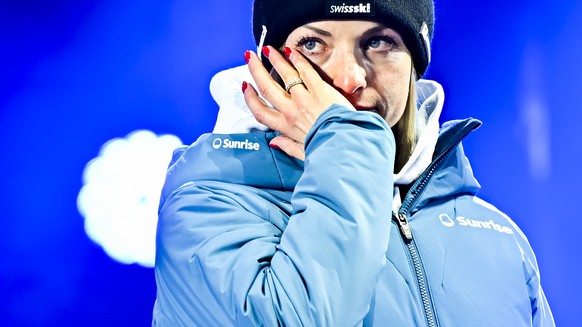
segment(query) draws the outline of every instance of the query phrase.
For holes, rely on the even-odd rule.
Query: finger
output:
[[[253,86],[249,83],[243,82],[242,88],[245,101],[252,114],[258,122],[270,128],[271,129],[279,131],[283,133],[282,129],[285,130],[285,119],[283,114],[267,105],[261,98]]]
[[[278,136],[273,138],[269,144],[269,146],[273,148],[278,149],[293,157],[303,161],[305,160],[305,154],[303,144],[296,142],[289,138],[284,136]]]
[[[247,61],[248,67],[257,87],[259,93],[276,108],[284,108],[285,106],[290,100],[287,93],[282,89],[278,83],[274,81],[272,77],[266,69],[256,54],[251,51],[247,51],[245,54],[245,58]]]
[[[307,88],[311,90],[321,90],[333,99],[332,103],[336,103],[341,104],[349,108],[353,108],[352,104],[335,88],[323,79],[313,66],[303,55],[300,51],[294,50],[288,47],[285,47],[284,51],[290,61],[294,66],[296,70],[300,73]]]
[[[291,139],[303,142],[305,138],[306,130],[305,128],[300,128],[294,125],[294,121],[289,119],[287,116],[278,110],[267,105],[259,95],[251,83],[243,82],[243,93],[246,104],[257,121],[271,129],[278,131],[287,136]]]
[[[263,53],[269,60],[286,85],[292,81],[298,78],[302,77],[296,69],[289,62],[281,53],[271,46],[264,46],[263,49]],[[289,89],[288,93],[295,92],[303,92],[307,91],[303,83],[299,83],[301,84],[296,84]]]
[[[273,111],[263,110],[259,106],[255,107],[258,111],[252,112],[257,120],[267,126],[284,134],[293,139],[302,140],[312,124],[306,123],[302,117],[296,105],[288,93],[284,91],[278,83],[274,81],[270,74],[267,74],[266,69],[254,53],[247,51],[245,55],[248,60],[249,69],[255,80],[256,86],[259,94],[272,104],[281,115],[273,115]],[[297,73],[281,54],[276,53],[279,60],[279,68],[283,65],[289,69],[295,71],[295,77]],[[274,55],[268,52],[275,48],[265,47],[267,54]],[[312,117],[311,121],[315,121],[316,117]],[[305,89],[305,95],[310,95]],[[257,91],[253,87],[253,91]]]
[[[303,80],[307,89],[316,89],[320,88],[322,83],[325,83],[321,77],[313,67],[309,61],[298,51],[292,49],[286,46],[284,49],[285,54],[289,59],[294,68],[299,74]]]

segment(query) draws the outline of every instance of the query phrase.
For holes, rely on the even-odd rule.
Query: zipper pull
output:
[[[411,241],[412,241],[413,238],[411,229],[409,224],[406,218],[406,214],[402,213],[398,213],[397,215],[393,212],[393,217],[397,222],[400,228],[400,231],[402,235],[406,240]]]

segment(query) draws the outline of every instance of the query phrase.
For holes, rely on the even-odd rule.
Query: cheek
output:
[[[379,78],[379,84],[382,89],[381,92],[381,96],[386,100],[387,111],[385,119],[391,127],[395,125],[402,116],[406,107],[408,98],[410,79],[410,67],[399,69],[388,71]]]

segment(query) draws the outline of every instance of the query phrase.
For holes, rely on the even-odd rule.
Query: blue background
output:
[[[154,269],[116,263],[86,236],[76,202],[85,163],[97,156],[101,145],[112,138],[124,136],[137,129],[149,129],[159,134],[175,134],[188,144],[212,128],[217,111],[207,86],[213,73],[243,63],[243,51],[254,48],[250,24],[251,0],[205,1],[70,0],[0,2],[0,326],[142,326],[150,324],[155,292]],[[544,287],[559,326],[568,326],[579,320],[576,300],[582,291],[575,264],[580,255],[579,214],[582,155],[578,132],[581,117],[580,86],[582,43],[582,1],[512,1],[436,0],[437,23],[433,46],[433,61],[427,77],[443,83],[447,97],[443,120],[473,116],[485,121],[483,127],[464,141],[476,175],[483,187],[480,195],[513,217],[528,236],[538,256]],[[530,161],[531,147],[542,152],[537,161]]]

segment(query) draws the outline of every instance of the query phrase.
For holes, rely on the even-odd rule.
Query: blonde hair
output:
[[[412,154],[416,143],[416,127],[415,123],[416,119],[416,80],[415,78],[416,74],[414,66],[411,71],[408,97],[404,112],[399,121],[392,127],[392,131],[395,137],[396,143],[396,152],[394,168],[394,172],[395,174],[399,172],[407,162]]]

